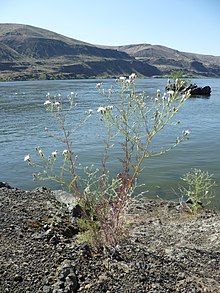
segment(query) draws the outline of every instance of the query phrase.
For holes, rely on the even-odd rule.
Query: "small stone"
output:
[[[54,277],[53,276],[49,276],[48,279],[47,279],[49,283],[53,283],[54,281]]]
[[[108,278],[106,275],[107,274],[103,274],[99,276],[98,279],[99,282],[102,283],[106,282]]]
[[[43,292],[46,293],[52,293],[52,290],[50,286],[43,286]]]
[[[76,204],[76,206],[72,208],[71,213],[72,217],[75,218],[81,218],[82,216],[82,209],[80,205],[78,204]]]
[[[53,236],[52,237],[49,242],[53,244],[58,244],[59,242],[59,238],[55,235]]]
[[[48,224],[44,224],[43,228],[45,229],[43,230],[48,230],[49,226]]]
[[[65,287],[65,282],[61,280],[59,280],[58,285],[58,286],[60,289],[64,289]]]
[[[84,288],[86,289],[90,289],[92,286],[92,284],[86,284]]]
[[[18,282],[22,282],[23,280],[23,278],[20,274],[16,274],[14,277],[14,281]]]

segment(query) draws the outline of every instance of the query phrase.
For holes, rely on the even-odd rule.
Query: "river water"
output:
[[[32,173],[35,171],[24,162],[24,157],[27,153],[34,157],[36,145],[40,145],[47,155],[57,149],[61,153],[62,147],[51,134],[59,135],[57,127],[53,125],[43,105],[47,93],[64,97],[72,92],[77,93],[74,103],[78,103],[75,109],[68,117],[67,126],[71,129],[76,128],[73,138],[73,146],[79,157],[79,161],[84,165],[94,164],[100,166],[103,147],[101,140],[103,129],[99,120],[97,111],[98,107],[105,104],[104,98],[98,92],[95,85],[99,82],[103,82],[106,89],[110,88],[115,80],[70,80],[66,81],[42,81],[4,82],[0,83],[0,181],[6,181],[13,186],[24,189],[31,189],[43,185],[54,189],[61,188],[57,185],[50,182],[32,181]],[[220,208],[220,79],[194,79],[190,81],[200,86],[210,85],[213,91],[209,98],[194,97],[189,99],[175,118],[182,122],[177,126],[168,128],[160,138],[160,145],[169,145],[184,130],[190,130],[189,140],[181,144],[165,155],[147,160],[144,164],[145,168],[139,179],[139,184],[144,184],[139,191],[147,191],[146,196],[152,198],[157,196],[168,199],[175,199],[179,198],[178,187],[181,183],[180,176],[194,168],[199,168],[212,174],[218,185],[215,189],[217,195],[213,201],[215,205]],[[157,89],[163,90],[166,84],[166,79],[140,79],[136,81],[136,91],[144,91],[149,96],[155,95]],[[121,166],[119,160],[122,145],[118,144],[112,151],[108,166],[112,174],[118,174]],[[93,109],[94,113],[84,126],[78,128],[78,124],[88,109]],[[49,129],[49,133],[44,131],[45,127]]]

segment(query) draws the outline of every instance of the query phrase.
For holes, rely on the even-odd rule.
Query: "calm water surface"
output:
[[[80,128],[74,135],[74,148],[78,154],[80,162],[85,165],[93,164],[100,166],[101,155],[103,151],[103,147],[100,136],[103,132],[96,110],[101,105],[105,105],[104,98],[97,93],[96,86],[98,80],[70,80],[68,81],[36,81],[0,83],[0,181],[7,181],[10,185],[25,189],[31,189],[43,185],[55,189],[60,187],[53,183],[47,182],[32,182],[32,175],[33,170],[24,163],[24,155],[31,154],[34,158],[36,145],[40,145],[48,155],[56,149],[62,153],[62,147],[52,136],[45,133],[44,128],[48,127],[53,134],[57,135],[57,127],[52,124],[43,106],[47,92],[53,95],[60,94],[65,97],[72,92],[77,92],[76,101],[78,105],[74,113],[68,117],[67,124],[70,129],[75,128],[87,109],[94,109],[94,114],[87,124]],[[220,79],[199,79],[191,81],[201,86],[209,85],[213,89],[210,98],[190,98],[175,118],[182,122],[177,126],[167,129],[160,137],[157,144],[164,146],[174,142],[176,137],[184,130],[188,129],[190,133],[190,139],[165,155],[157,158],[147,160],[144,165],[145,169],[138,182],[146,184],[139,191],[148,190],[145,196],[152,197],[159,196],[163,198],[174,199],[178,197],[177,191],[181,176],[192,168],[200,168],[214,174],[214,178],[218,185],[214,204],[220,208]],[[137,91],[144,91],[150,96],[154,95],[157,89],[163,90],[166,84],[166,79],[143,79],[137,81]],[[120,164],[118,160],[121,150],[120,145],[116,145],[112,154],[109,167],[113,175],[120,172]],[[112,80],[103,80],[105,89],[108,89],[115,82]]]

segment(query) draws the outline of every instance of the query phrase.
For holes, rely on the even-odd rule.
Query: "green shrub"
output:
[[[216,185],[215,182],[212,177],[214,175],[210,175],[207,171],[203,171],[195,168],[191,171],[187,173],[181,178],[184,182],[185,186],[181,186],[179,189],[181,193],[186,199],[186,203],[188,203],[188,206],[192,214],[196,215],[199,211],[199,210],[202,206],[206,206],[210,204],[211,200],[214,196],[214,192],[213,187],[217,186]]]

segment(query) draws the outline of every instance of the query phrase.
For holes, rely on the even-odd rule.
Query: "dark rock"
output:
[[[14,281],[18,282],[22,282],[23,280],[23,278],[20,274],[16,274],[14,277]]]
[[[200,87],[199,87],[195,84],[191,84],[188,86],[183,86],[178,90],[182,93],[185,93],[189,91],[190,91],[191,96],[198,95],[202,95],[209,96],[211,93],[211,88],[210,86]],[[166,90],[176,90],[175,84],[171,84],[166,86]]]
[[[59,242],[59,238],[55,235],[53,236],[52,237],[49,242],[53,244],[58,244]]]
[[[77,288],[79,287],[78,284],[77,278],[74,269],[74,267],[70,261],[66,260],[65,259],[59,268],[57,274],[57,281],[53,286],[53,293],[60,292],[67,293],[76,292]]]
[[[46,187],[42,186],[43,187],[38,187],[33,190],[36,192],[47,192],[51,190]]]
[[[195,201],[192,201],[194,200],[190,198],[186,200],[186,203],[189,204],[195,204]],[[197,201],[196,204],[197,204],[201,206],[203,206],[203,203],[201,201]]]
[[[71,224],[67,224],[69,225],[65,226],[62,232],[62,235],[68,238],[70,238],[79,233],[79,228],[76,224],[75,226]]]
[[[6,182],[0,182],[0,188],[5,188],[12,189],[12,187]]]
[[[75,218],[81,218],[82,214],[82,209],[80,205],[78,203],[76,206],[75,204],[75,208],[74,206],[71,212],[71,216]]]
[[[205,95],[207,96],[211,94],[211,90],[210,86],[207,86],[203,87],[197,87],[190,89],[191,96],[192,95]]]
[[[91,257],[92,254],[90,245],[87,243],[83,243],[81,247],[82,251],[83,252],[81,252],[84,257],[87,258]]]

